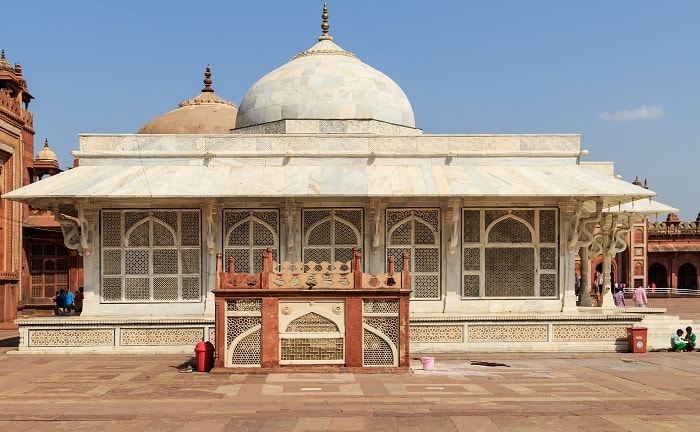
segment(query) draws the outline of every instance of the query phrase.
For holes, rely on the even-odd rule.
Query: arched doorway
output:
[[[662,264],[658,263],[654,263],[649,267],[648,276],[650,286],[653,282],[658,287],[668,287],[668,276],[667,269]]]
[[[678,272],[678,289],[688,289],[697,290],[697,270],[695,266],[689,263],[684,263],[679,267]]]

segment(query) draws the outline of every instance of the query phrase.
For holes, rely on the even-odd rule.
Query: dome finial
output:
[[[55,153],[51,150],[49,145],[47,137],[45,140],[43,149],[38,152],[35,158],[35,161],[48,161],[57,162],[58,159]]]
[[[328,17],[328,12],[327,5],[324,1],[322,16],[322,21],[323,21],[321,26],[322,30],[322,34],[318,39],[319,41],[328,40],[332,41],[333,39],[328,33],[329,28]]]
[[[200,91],[205,92],[214,92],[214,90],[211,86],[212,82],[213,82],[211,78],[211,70],[209,65],[207,65],[205,73],[205,78],[203,82],[206,86]]]

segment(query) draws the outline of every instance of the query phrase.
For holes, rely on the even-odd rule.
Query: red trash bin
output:
[[[628,347],[628,351],[634,353],[647,353],[647,328],[641,327],[631,327],[627,329]]]
[[[196,372],[209,372],[213,368],[214,360],[214,347],[212,343],[208,341],[201,341],[195,346]]]

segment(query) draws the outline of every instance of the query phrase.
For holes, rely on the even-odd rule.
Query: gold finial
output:
[[[328,33],[329,28],[328,17],[328,12],[327,5],[324,1],[322,16],[322,21],[323,21],[321,26],[322,30],[322,35],[317,39],[320,41],[324,40],[328,40],[332,41],[333,39]]]
[[[212,83],[210,66],[208,65],[207,65],[205,73],[205,78],[203,82],[206,86],[200,91],[205,92],[214,92],[214,90],[211,86]]]

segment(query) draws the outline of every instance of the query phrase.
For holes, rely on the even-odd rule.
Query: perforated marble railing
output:
[[[319,263],[312,261],[306,263],[298,262],[292,263],[285,261],[279,263],[272,260],[272,250],[268,248],[263,254],[263,271],[255,274],[241,273],[235,273],[235,257],[229,257],[227,271],[223,271],[222,253],[217,254],[217,288],[222,289],[239,289],[243,288],[272,289],[325,290],[343,290],[369,288],[375,289],[388,288],[408,288],[410,284],[408,268],[408,253],[404,252],[402,256],[402,271],[397,275],[395,271],[395,263],[393,255],[388,258],[387,272],[375,274],[363,273],[361,266],[361,255],[358,249],[354,247],[352,261],[344,262],[336,261],[332,263],[325,261]]]

